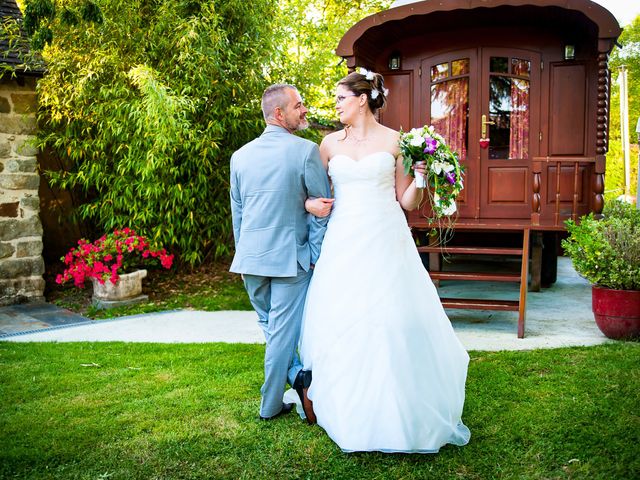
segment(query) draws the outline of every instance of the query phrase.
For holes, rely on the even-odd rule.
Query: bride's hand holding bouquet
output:
[[[451,150],[442,136],[438,134],[432,126],[425,126],[421,128],[415,128],[407,132],[400,131],[399,149],[402,155],[406,175],[414,175],[417,188],[427,188],[428,195],[434,213],[437,218],[453,215],[457,209],[455,200],[463,188],[463,168],[459,161],[457,154]]]

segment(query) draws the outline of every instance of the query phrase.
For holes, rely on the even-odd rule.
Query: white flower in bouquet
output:
[[[453,215],[457,210],[457,206],[455,200],[450,200],[450,204],[443,208],[443,203],[438,194],[434,194],[434,202],[437,208],[443,215],[448,216]]]
[[[419,147],[423,145],[425,142],[425,141],[424,137],[420,136],[414,136],[414,137],[410,139],[410,144],[415,147]]]
[[[431,170],[437,175],[439,175],[443,172],[447,173],[453,171],[455,168],[455,166],[447,162],[437,160],[433,162],[431,166]]]

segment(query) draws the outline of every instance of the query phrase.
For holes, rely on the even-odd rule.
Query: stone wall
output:
[[[37,149],[31,144],[36,127],[37,98],[35,93],[36,79],[31,77],[15,79],[7,78],[0,78],[0,305],[5,305],[30,301],[42,301],[45,284],[43,279],[44,263],[42,256],[42,227],[39,215],[40,206],[38,192],[40,181],[36,159]]]

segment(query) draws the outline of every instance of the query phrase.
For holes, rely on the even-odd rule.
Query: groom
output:
[[[241,274],[250,300],[258,315],[258,322],[264,333],[266,341],[264,368],[265,379],[261,391],[260,419],[272,419],[291,410],[292,405],[283,404],[283,394],[287,382],[298,392],[309,424],[315,422],[312,405],[305,394],[311,382],[311,371],[303,371],[296,349],[299,338],[304,302],[313,267],[318,258],[328,218],[320,219],[307,213],[303,204],[308,197],[330,197],[330,190],[326,173],[321,162],[317,145],[292,134],[307,127],[306,109],[296,88],[286,84],[278,84],[267,87],[262,98],[262,110],[267,126],[261,136],[245,145],[233,154],[231,160],[230,191],[233,226],[236,253],[229,271]]]

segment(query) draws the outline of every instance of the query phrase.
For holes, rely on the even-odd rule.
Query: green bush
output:
[[[229,253],[231,232],[228,193],[228,159],[235,149],[261,132],[263,123],[258,102],[267,83],[269,56],[263,53],[272,49],[275,0],[222,0],[207,2],[188,0],[101,0],[94,2],[70,0],[53,16],[41,16],[33,27],[35,32],[51,29],[53,39],[42,51],[49,70],[39,85],[40,115],[40,147],[51,149],[72,167],[69,171],[49,172],[51,183],[66,189],[81,188],[89,200],[78,208],[81,217],[94,223],[101,232],[128,227],[180,254],[181,261],[195,266],[207,257]],[[99,22],[84,15],[89,3],[100,9]]]
[[[640,211],[630,204],[612,200],[606,206],[601,220],[595,219],[592,213],[581,218],[579,223],[569,220],[565,222],[570,237],[562,241],[562,246],[571,259],[577,272],[590,282],[606,288],[632,290],[640,290]]]

